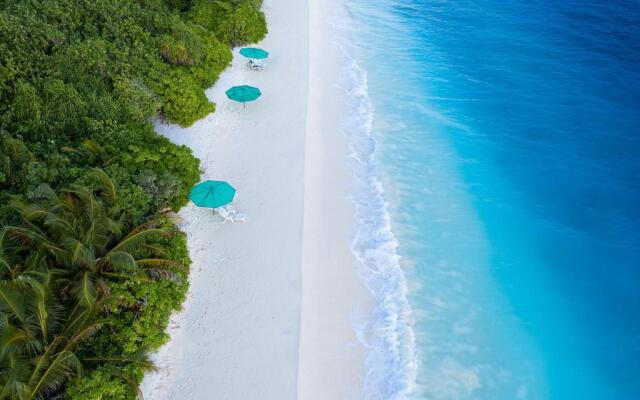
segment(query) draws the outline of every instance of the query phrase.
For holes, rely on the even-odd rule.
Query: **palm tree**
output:
[[[150,366],[142,353],[130,358],[98,358],[77,353],[78,345],[104,324],[100,319],[108,299],[110,283],[119,280],[143,280],[172,276],[171,269],[176,266],[174,262],[163,258],[162,240],[169,232],[154,219],[134,228],[127,220],[127,216],[117,207],[117,192],[114,184],[102,170],[94,170],[92,177],[97,189],[75,186],[57,193],[45,187],[42,201],[28,203],[16,198],[9,205],[16,212],[20,223],[0,229],[0,399],[37,400],[51,397],[57,393],[68,379],[83,374],[83,363],[117,362],[138,364],[144,367]]]
[[[93,333],[100,327],[100,323],[96,322],[90,309],[79,307],[66,310],[54,294],[52,288],[54,280],[53,273],[30,270],[18,265],[12,265],[4,256],[0,261],[0,341],[0,399],[32,400],[45,398],[47,394],[57,392],[68,378],[82,373],[82,365],[75,349],[78,343]]]
[[[158,220],[152,220],[136,227],[130,227],[126,215],[116,206],[117,193],[114,183],[102,170],[96,169],[93,173],[93,177],[99,188],[94,190],[78,186],[56,193],[49,189],[45,191],[45,200],[31,204],[14,198],[9,205],[19,215],[21,223],[15,226],[8,226],[4,228],[5,242],[10,241],[28,254],[25,258],[33,260],[44,260],[38,265],[46,265],[57,273],[57,283],[63,296],[74,297],[82,307],[93,308],[96,300],[109,297],[109,281],[121,279],[133,279],[142,280],[161,277],[172,277],[171,268],[176,266],[174,262],[164,258],[160,239],[170,233],[166,228],[161,227]]]

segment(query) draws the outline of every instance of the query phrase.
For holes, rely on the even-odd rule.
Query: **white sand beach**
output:
[[[189,205],[180,211],[193,262],[190,276],[191,286],[182,311],[173,316],[168,332],[172,339],[152,357],[158,370],[147,375],[141,387],[146,400],[232,399],[360,399],[364,351],[351,327],[355,314],[367,304],[367,294],[357,277],[349,247],[353,211],[348,197],[350,180],[346,167],[346,146],[339,132],[341,93],[337,86],[339,67],[337,43],[329,32],[328,3],[322,1],[264,0],[270,33],[260,45],[271,53],[266,71],[258,72],[246,69],[246,60],[235,53],[233,64],[206,95],[217,104],[217,112],[187,128],[158,124],[156,130],[176,143],[188,145],[201,161],[202,179],[228,180],[239,192],[233,206],[249,216],[245,224],[225,224],[209,210]],[[240,83],[260,87],[263,97],[245,107],[227,100],[223,91]]]

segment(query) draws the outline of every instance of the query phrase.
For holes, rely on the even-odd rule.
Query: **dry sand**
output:
[[[302,310],[298,382],[298,398],[306,400],[347,399],[362,399],[362,387],[364,356],[363,346],[356,340],[353,326],[367,311],[369,294],[356,274],[355,261],[349,247],[353,224],[353,207],[349,198],[351,179],[346,163],[348,149],[340,129],[345,107],[343,99],[344,94],[339,85],[341,71],[340,66],[339,38],[333,26],[341,12],[336,8],[340,2],[331,3],[325,0],[311,0],[309,28],[309,82],[306,138]]]
[[[366,303],[366,293],[356,276],[349,247],[352,212],[348,199],[349,179],[345,164],[346,148],[338,130],[342,95],[336,85],[339,72],[337,45],[329,33],[328,3],[318,0],[264,0],[270,35],[259,45],[271,52],[265,72],[248,71],[245,60],[235,52],[234,63],[206,95],[217,104],[217,112],[187,128],[158,123],[156,130],[176,143],[188,145],[202,162],[203,179],[228,180],[238,191],[234,207],[249,216],[245,224],[224,224],[209,210],[188,206],[180,211],[193,262],[190,276],[191,286],[183,310],[173,316],[168,332],[172,339],[152,357],[159,370],[147,375],[141,387],[146,400],[220,399],[224,400],[351,399],[360,398],[363,351],[350,326],[356,310]],[[261,88],[263,97],[245,107],[227,100],[223,92],[232,85],[249,84]]]

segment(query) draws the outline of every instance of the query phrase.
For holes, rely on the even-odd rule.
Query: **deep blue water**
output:
[[[413,311],[417,370],[412,398],[445,399],[523,399],[640,400],[640,1],[597,1],[379,0],[346,0],[356,31],[354,56],[368,77],[368,93],[373,111],[372,133],[377,142],[376,162],[409,290],[408,299]],[[381,398],[394,398],[399,389],[386,387]]]

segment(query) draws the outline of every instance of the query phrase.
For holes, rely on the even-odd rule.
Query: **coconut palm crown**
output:
[[[28,250],[29,254],[26,258],[29,262],[53,269],[58,276],[57,282],[63,285],[62,291],[76,298],[83,306],[91,308],[98,298],[109,297],[109,280],[124,278],[146,279],[154,277],[171,275],[167,267],[174,265],[171,261],[161,258],[161,249],[155,245],[159,238],[168,234],[167,229],[160,227],[157,220],[152,220],[136,227],[129,226],[126,216],[116,205],[117,194],[114,184],[102,170],[94,170],[94,177],[99,186],[96,191],[78,185],[57,194],[48,188],[42,188],[43,200],[36,203],[27,203],[18,199],[12,200],[11,206],[19,216],[22,223],[4,228],[4,241],[11,241],[17,246]]]

